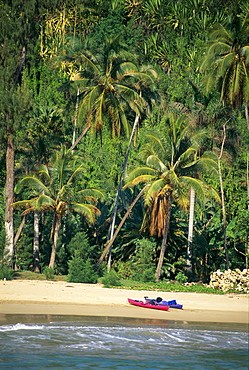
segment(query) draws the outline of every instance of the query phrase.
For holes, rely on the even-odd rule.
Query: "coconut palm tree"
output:
[[[144,97],[140,94],[141,88],[141,81],[154,82],[156,73],[151,67],[147,68],[139,67],[135,56],[128,51],[125,45],[120,42],[121,35],[117,35],[116,37],[104,40],[102,48],[96,51],[91,49],[86,41],[84,45],[77,43],[74,49],[67,49],[67,62],[73,62],[79,66],[71,76],[71,79],[79,91],[79,108],[78,125],[83,122],[85,126],[94,128],[97,133],[101,133],[102,128],[104,124],[108,124],[113,137],[123,134],[129,137],[131,130],[129,120],[132,116],[131,112],[139,116],[147,105]]]
[[[96,216],[100,214],[99,209],[92,203],[96,203],[98,199],[103,199],[103,193],[96,189],[82,189],[78,190],[77,180],[79,176],[82,176],[83,168],[79,162],[79,158],[73,154],[63,146],[60,151],[55,152],[48,166],[42,164],[34,174],[24,176],[17,184],[15,188],[16,194],[26,187],[31,191],[31,195],[29,199],[24,200],[13,203],[13,208],[26,208],[23,215],[36,211],[47,212],[53,212],[53,222],[51,230],[52,249],[50,258],[49,267],[54,268],[56,254],[56,250],[59,233],[63,216],[68,212],[76,212],[84,215],[87,221],[91,224],[95,222]]]
[[[171,211],[173,202],[177,203],[185,212],[189,206],[189,193],[191,186],[199,197],[204,197],[208,189],[207,184],[197,178],[197,173],[208,167],[214,169],[217,167],[216,161],[207,153],[196,159],[196,153],[199,148],[199,138],[205,134],[204,132],[198,132],[194,134],[187,123],[184,116],[177,117],[172,113],[165,122],[167,130],[163,135],[149,134],[148,138],[150,142],[149,146],[145,147],[144,153],[146,154],[146,165],[141,167],[136,168],[128,175],[125,187],[131,186],[135,186],[141,183],[146,183],[147,185],[145,192],[144,202],[147,209],[144,221],[142,227],[148,229],[151,236],[156,236],[162,238],[161,250],[155,276],[157,281],[159,280],[165,252],[170,223]]]
[[[243,19],[238,15],[230,17],[225,25],[218,24],[211,30],[210,37],[210,45],[201,68],[206,72],[208,77],[207,84],[207,90],[211,89],[215,85],[219,87],[221,101],[228,104],[234,108],[238,108],[244,105],[245,113],[248,129],[249,129],[248,103],[249,97],[249,40],[248,36],[249,32],[249,17],[248,14]]]
[[[244,105],[245,117],[248,129],[249,131],[249,116],[248,111],[249,89],[249,18],[247,9],[244,18],[239,14],[234,15],[229,18],[227,24],[223,25],[219,24],[213,29],[210,35],[211,44],[208,50],[201,69],[206,71],[208,78],[207,85],[207,89],[211,89],[215,85],[220,86],[221,101],[228,104],[233,108],[239,108]],[[224,245],[226,249],[226,233],[225,204],[222,205],[223,213]],[[228,255],[226,250],[226,264],[228,267]],[[247,192],[249,195],[249,181],[247,181]]]
[[[91,128],[101,135],[101,132],[104,124],[108,124],[113,137],[124,135],[129,138],[128,146],[126,151],[113,206],[112,217],[109,235],[109,240],[113,237],[117,211],[118,202],[122,186],[124,173],[127,165],[129,155],[134,137],[136,133],[142,114],[146,113],[156,99],[158,95],[155,91],[155,79],[157,75],[156,71],[150,66],[139,66],[138,62],[135,56],[128,51],[126,46],[121,43],[121,34],[113,38],[106,38],[101,49],[95,50],[89,49],[87,41],[84,46],[74,41],[75,49],[67,49],[67,56],[66,61],[73,62],[78,66],[78,70],[70,76],[77,89],[77,96],[79,97],[78,116],[77,123],[84,122],[85,127],[82,133],[70,148],[72,151],[78,143],[80,138]],[[110,269],[110,259],[107,267]],[[133,122],[132,130],[130,123]]]

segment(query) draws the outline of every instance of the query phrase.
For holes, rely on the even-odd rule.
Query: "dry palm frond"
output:
[[[169,205],[169,197],[171,196],[169,191],[167,190],[168,191],[163,191],[158,193],[154,198],[152,204],[151,203],[149,214],[150,214],[149,231],[151,236],[163,237],[161,236],[163,236],[166,225],[167,216],[169,208],[168,203]]]

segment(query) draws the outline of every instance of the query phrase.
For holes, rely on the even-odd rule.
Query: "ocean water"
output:
[[[243,370],[248,369],[249,360],[248,347],[248,332],[246,326],[233,324],[203,324],[195,323],[113,318],[60,316],[26,316],[6,315],[0,319],[0,369],[121,369],[186,369],[197,370],[208,369],[212,370],[231,369]]]

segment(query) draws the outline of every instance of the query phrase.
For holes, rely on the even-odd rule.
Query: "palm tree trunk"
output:
[[[187,267],[186,272],[189,278],[191,279],[193,274],[193,263],[192,259],[193,249],[193,242],[192,244],[193,236],[193,228],[194,218],[195,198],[195,192],[192,186],[190,189],[190,202],[189,217],[188,236],[187,258]]]
[[[81,134],[74,143],[69,149],[71,151],[75,150],[74,149],[80,141],[87,133],[91,127],[91,125],[88,125],[83,131]]]
[[[122,219],[115,232],[113,236],[109,241],[102,254],[97,263],[97,266],[99,266],[102,262],[112,246],[121,228],[137,202],[143,194],[145,190],[145,187],[144,187],[137,196],[131,204],[126,213]]]
[[[39,262],[40,264],[39,255],[39,213],[36,211],[34,211],[34,232],[33,251],[33,271],[36,272],[40,272],[40,271]]]
[[[14,201],[14,144],[12,135],[9,131],[7,134],[6,164],[6,174],[5,197],[5,206],[6,204],[5,213],[5,222],[6,244],[7,257],[12,266],[13,268],[14,246],[14,232],[13,211],[13,207],[11,206]]]
[[[248,106],[247,102],[244,102],[245,110],[245,116],[247,124],[247,127],[249,131],[249,117],[248,110]]]
[[[109,241],[113,238],[116,219],[118,206],[118,202],[122,186],[124,174],[127,166],[129,154],[130,153],[132,141],[138,126],[140,116],[137,114],[135,118],[135,119],[128,146],[126,152],[123,164],[121,171],[120,178],[115,198],[113,210],[112,222],[110,228],[109,237]],[[109,250],[109,255],[108,260],[107,271],[109,272],[111,268],[111,250],[112,244]]]
[[[160,280],[161,271],[163,263],[166,247],[169,229],[170,223],[171,214],[172,202],[172,197],[170,194],[168,201],[168,206],[167,215],[164,233],[162,242],[161,247],[161,249],[158,263],[155,275],[155,278],[157,282]]]
[[[24,215],[22,220],[15,235],[14,240],[14,246],[16,245],[21,234],[21,233],[26,221],[26,215]]]
[[[226,215],[225,203],[224,196],[224,192],[222,175],[221,168],[221,160],[223,153],[224,144],[226,139],[226,127],[227,126],[223,125],[223,131],[224,133],[221,148],[220,155],[218,158],[218,169],[220,182],[221,196],[222,207],[223,223],[224,246],[225,251],[226,265],[226,267],[227,271],[229,268],[229,261],[227,245],[227,237],[226,230],[227,226]]]
[[[54,269],[55,259],[56,255],[56,251],[59,234],[59,232],[61,224],[61,220],[60,216],[56,215],[55,218],[55,222],[53,236],[53,242],[50,259],[49,266],[50,268]]]
[[[75,114],[73,126],[73,133],[72,142],[72,146],[74,146],[76,139],[77,120],[78,118],[79,102],[79,95],[80,91],[78,86],[77,90],[76,103],[75,110]]]
[[[13,269],[14,265],[14,228],[13,211],[13,207],[11,206],[14,201],[14,176],[15,172],[14,167],[14,161],[15,151],[14,146],[13,133],[8,128],[8,118],[6,113],[4,116],[5,126],[7,127],[6,160],[6,173],[5,196],[5,225],[6,243],[5,248],[7,251],[7,257]],[[27,50],[25,45],[22,49],[22,56],[20,62],[18,66],[13,85],[15,87],[18,82],[23,67],[26,59]]]

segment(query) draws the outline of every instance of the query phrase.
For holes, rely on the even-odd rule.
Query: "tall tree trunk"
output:
[[[187,267],[186,272],[189,278],[191,279],[193,274],[193,242],[192,244],[193,238],[193,228],[194,218],[195,198],[195,191],[192,186],[190,189],[190,200],[189,217],[188,236],[187,258]]]
[[[10,129],[8,129],[9,124],[7,114],[5,114],[4,119],[7,130],[6,156],[6,174],[5,197],[5,225],[6,243],[5,248],[7,252],[7,257],[10,263],[12,268],[14,267],[14,230],[13,209],[12,204],[14,201],[14,177],[15,173],[14,168],[14,160],[15,152],[13,134]],[[13,83],[13,88],[17,85],[19,79],[26,59],[27,49],[25,46],[23,46],[21,59],[17,67],[17,71]],[[13,131],[13,125],[12,128]]]
[[[34,231],[33,250],[33,271],[36,272],[40,272],[40,268],[39,249],[39,213],[36,211],[34,211]]]
[[[170,195],[168,199],[168,205],[165,228],[162,242],[161,247],[161,249],[158,263],[155,275],[155,278],[157,282],[160,280],[161,272],[162,267],[165,253],[166,249],[167,240],[169,231],[170,221],[171,216],[172,200],[172,195]]]
[[[61,217],[57,215],[55,215],[55,224],[53,230],[53,242],[50,259],[49,266],[49,267],[53,269],[54,268],[56,253],[57,244],[59,235],[59,232],[61,224]]]
[[[245,110],[245,115],[248,131],[249,129],[249,117],[248,110],[248,106],[247,102],[244,102]]]
[[[131,204],[126,213],[122,219],[115,232],[111,240],[110,239],[102,254],[97,263],[97,266],[99,266],[102,262],[112,246],[120,230],[130,213],[137,202],[143,194],[145,190],[145,186],[136,197],[132,203]]]
[[[220,182],[221,196],[222,207],[223,223],[224,246],[225,251],[226,265],[226,267],[227,271],[229,268],[229,261],[227,243],[227,239],[226,228],[227,230],[226,211],[225,206],[224,193],[223,182],[221,168],[221,160],[223,153],[224,145],[226,138],[226,127],[227,126],[223,125],[223,133],[224,131],[223,138],[221,148],[220,155],[218,158],[218,169]]]
[[[26,215],[24,215],[22,220],[15,235],[14,240],[14,246],[16,245],[21,234],[21,233],[26,221]]]
[[[6,207],[5,212],[5,225],[6,241],[6,245],[7,257],[12,267],[14,263],[13,259],[14,255],[14,230],[13,213],[13,209],[12,204],[14,201],[14,144],[12,135],[9,131],[7,134],[6,164],[6,175],[5,198],[5,203]]]
[[[141,117],[137,114],[135,118],[135,119],[132,131],[130,137],[128,146],[126,152],[123,164],[121,171],[119,182],[116,194],[114,203],[112,220],[110,228],[109,237],[109,241],[113,238],[116,219],[118,206],[118,202],[120,195],[122,187],[123,179],[126,168],[127,167],[128,159],[131,148],[132,141],[133,139],[139,123],[139,118]],[[110,246],[109,252],[109,256],[108,260],[107,271],[109,272],[111,268],[111,248]]]
[[[80,136],[79,136],[75,142],[69,149],[71,151],[75,150],[74,149],[80,141],[87,133],[91,127],[91,125],[88,125],[83,131]]]
[[[77,122],[78,118],[79,102],[79,97],[80,91],[78,86],[77,90],[76,103],[75,109],[75,113],[73,127],[73,133],[72,142],[72,146],[73,148],[76,140],[76,136]]]

